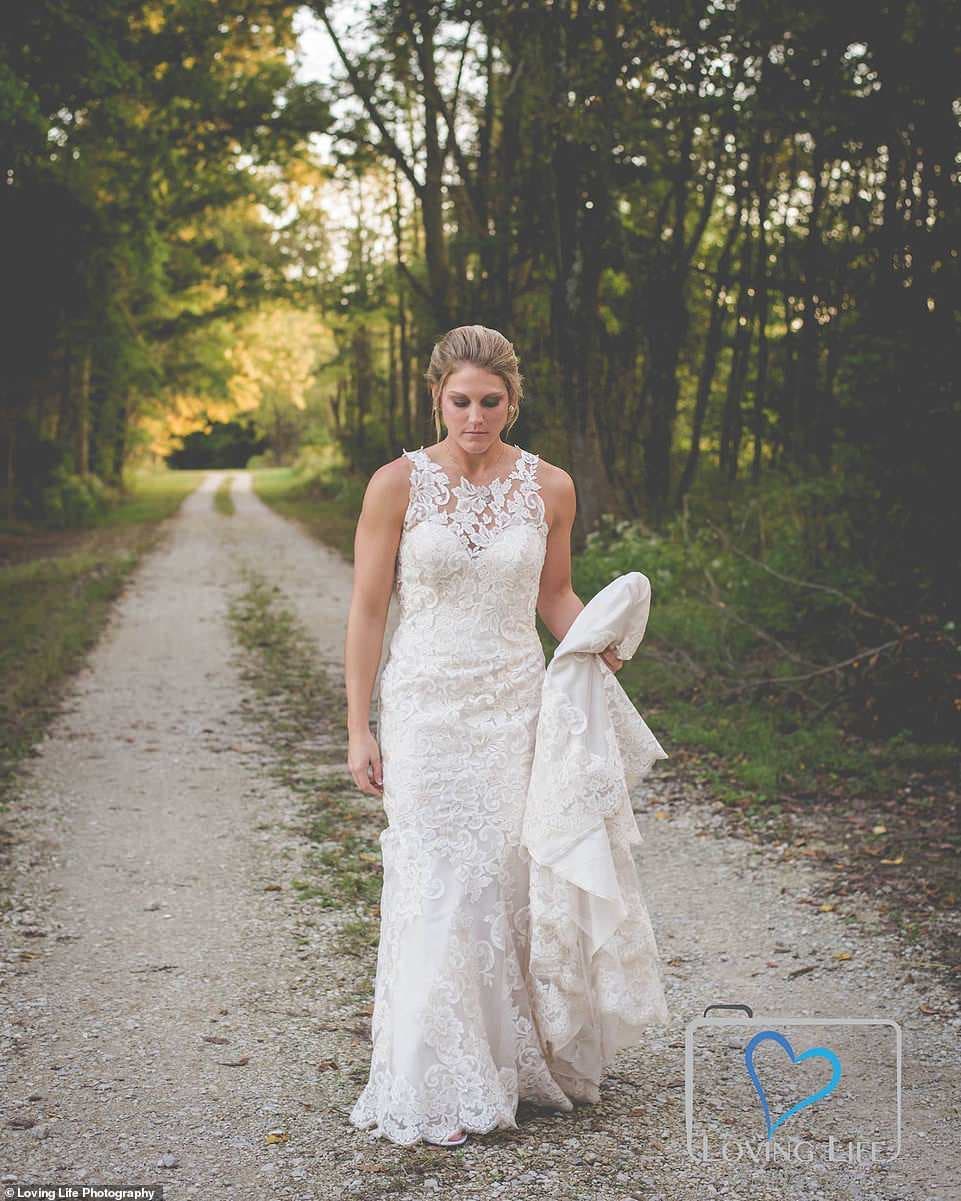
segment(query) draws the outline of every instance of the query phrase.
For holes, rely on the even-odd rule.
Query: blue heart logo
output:
[[[826,1047],[813,1047],[797,1055],[786,1037],[774,1030],[764,1030],[755,1035],[745,1047],[745,1062],[749,1076],[758,1095],[764,1115],[768,1140],[772,1135],[774,1130],[792,1116],[832,1093],[841,1079],[842,1072],[839,1057]],[[831,1081],[817,1092],[802,1099],[772,1122],[770,1111],[766,1096],[755,1069],[753,1061],[754,1050],[762,1041],[775,1041],[788,1053],[792,1063],[796,1065],[813,1058],[826,1059],[832,1066],[833,1071]]]

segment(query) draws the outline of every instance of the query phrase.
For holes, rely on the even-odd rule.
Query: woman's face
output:
[[[451,373],[445,383],[441,403],[441,417],[447,428],[448,436],[467,451],[483,452],[492,446],[509,420],[508,407],[509,401],[507,387],[500,376],[472,365],[465,364]]]

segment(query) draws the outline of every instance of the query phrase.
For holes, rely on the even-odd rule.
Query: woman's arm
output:
[[[409,464],[402,458],[380,467],[369,479],[355,533],[353,584],[346,631],[344,662],[347,702],[347,727],[350,740],[349,765],[358,785],[366,791],[367,767],[373,765],[373,783],[379,783],[380,769],[379,755],[370,750],[367,740],[374,742],[369,730],[370,710],[374,682],[380,661],[403,519],[409,495]]]
[[[571,575],[571,533],[576,511],[576,494],[573,481],[568,473],[560,468],[551,466],[542,487],[547,519],[550,523],[545,558],[541,574],[537,611],[544,623],[559,643],[584,605],[573,590]]]
[[[584,605],[573,589],[571,575],[571,533],[576,512],[576,491],[570,475],[560,468],[544,464],[546,478],[542,485],[542,494],[545,501],[545,513],[550,524],[545,558],[541,574],[537,611],[544,623],[559,643]],[[610,647],[601,652],[601,656],[613,671],[619,670],[623,662]]]

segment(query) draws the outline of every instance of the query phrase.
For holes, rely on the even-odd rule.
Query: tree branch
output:
[[[875,620],[896,630],[901,633],[905,627],[896,619],[864,609],[860,604],[851,597],[832,586],[799,579],[785,575],[739,548],[727,537],[726,533],[708,519],[704,522],[719,535],[727,548],[733,551],[784,582],[808,589],[820,591],[837,596],[846,603],[851,611],[871,620]]]
[[[864,649],[843,660],[800,675],[768,678],[755,678],[733,686],[726,691],[728,695],[746,690],[762,684],[782,684],[811,679],[840,669],[863,658],[878,654],[899,644],[900,639],[894,639],[876,647]]]
[[[418,37],[406,7],[401,4],[399,16],[414,49],[420,70],[421,82],[425,95],[441,115],[447,128],[448,134],[443,152],[445,158],[452,153],[478,223],[480,219],[480,198],[468,163],[456,139],[454,114],[456,110],[456,100],[453,111],[447,104],[436,82],[435,73],[435,64],[429,56],[424,39]],[[458,85],[473,25],[472,20],[466,32],[461,53],[461,62],[458,72]]]
[[[356,68],[348,59],[327,15],[327,6],[324,2],[315,3],[311,6],[323,22],[345,69],[356,94],[361,100],[368,115],[380,134],[383,142],[375,148],[393,159],[410,183],[419,199],[422,199],[423,186],[417,178],[404,154],[389,132],[373,100],[372,92]]]

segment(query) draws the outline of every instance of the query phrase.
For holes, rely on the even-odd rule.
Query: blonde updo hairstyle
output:
[[[454,327],[435,343],[425,375],[432,397],[432,410],[437,440],[441,440],[440,404],[444,386],[451,373],[463,365],[469,364],[497,375],[503,380],[508,392],[508,421],[502,432],[507,433],[518,418],[523,389],[523,377],[519,370],[517,357],[511,342],[498,331],[478,324]]]

